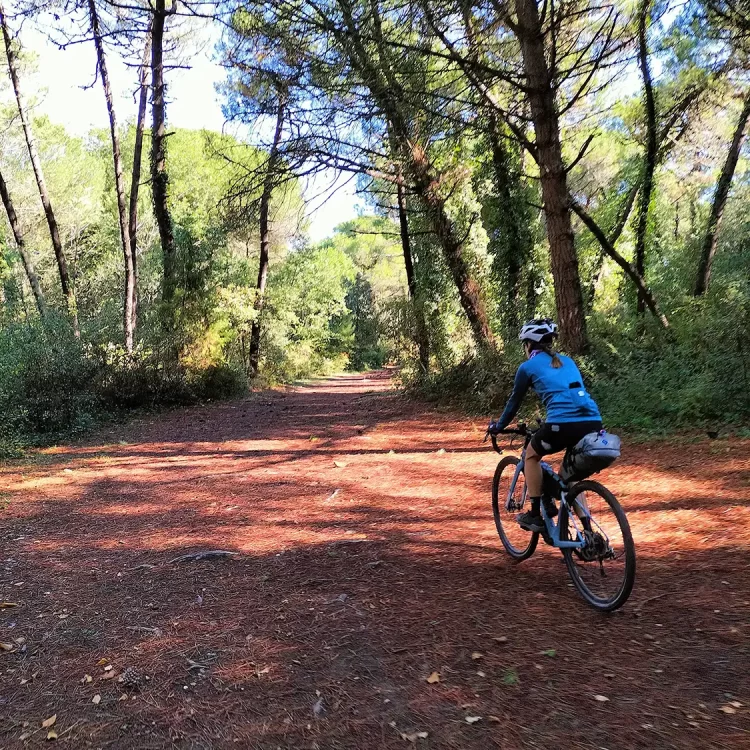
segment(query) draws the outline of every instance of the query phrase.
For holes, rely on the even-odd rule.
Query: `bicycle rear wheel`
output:
[[[616,498],[607,488],[597,482],[588,480],[577,483],[570,491],[567,504],[562,504],[560,519],[560,540],[576,540],[580,533],[586,541],[585,547],[562,550],[569,574],[578,591],[589,604],[601,611],[612,611],[622,606],[627,600],[632,590],[635,578],[636,562],[635,547],[626,515]],[[582,520],[576,513],[569,513],[568,508],[573,509],[577,507],[587,508],[589,517]]]
[[[509,555],[515,560],[519,562],[528,558],[533,554],[537,546],[539,534],[522,529],[515,518],[522,510],[526,500],[526,489],[524,475],[520,474],[514,488],[509,507],[509,495],[511,487],[520,458],[513,456],[507,456],[499,462],[494,475],[492,489],[492,507],[495,524],[502,543]]]

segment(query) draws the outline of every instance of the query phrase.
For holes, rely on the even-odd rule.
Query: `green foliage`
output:
[[[98,371],[97,363],[88,356],[84,346],[75,337],[68,320],[52,316],[45,324],[37,320],[26,323],[13,323],[0,330],[0,413],[2,432],[6,440],[26,434],[55,435],[64,432],[79,431],[90,425],[97,410],[98,402],[94,386]]]
[[[499,411],[504,404],[512,388],[516,364],[501,353],[484,353],[478,356],[468,357],[454,366],[435,371],[427,376],[417,371],[404,372],[404,382],[408,390],[420,395],[430,401],[449,404],[473,414],[488,414]]]
[[[113,408],[128,408],[182,405],[237,396],[246,391],[246,380],[243,370],[229,363],[211,364],[202,368],[194,368],[174,359],[168,346],[161,350],[141,351],[129,356],[121,350],[110,351],[106,355],[96,383],[96,390],[103,404]]]
[[[308,377],[318,373],[344,369],[348,365],[349,357],[348,346],[352,338],[352,332],[347,321],[346,295],[349,284],[353,282],[356,274],[354,265],[349,257],[330,242],[292,252],[278,269],[272,272],[269,284],[270,291],[264,316],[265,330],[263,347],[267,377],[274,380],[291,380]]]
[[[350,312],[351,324],[351,357],[350,366],[355,370],[361,370],[381,367],[386,361],[388,352],[381,341],[380,332],[380,322],[378,318],[377,305],[371,282],[363,274],[358,274],[346,297],[346,306]]]
[[[601,405],[606,419],[611,425],[636,427],[652,431],[664,431],[676,427],[695,427],[707,424],[734,425],[742,423],[750,412],[750,342],[747,335],[750,324],[750,307],[745,296],[742,304],[735,305],[723,295],[711,299],[689,300],[673,317],[673,330],[668,334],[652,331],[646,336],[635,327],[625,330],[604,319],[599,320],[593,339],[596,347],[585,363],[589,372],[592,391]]]

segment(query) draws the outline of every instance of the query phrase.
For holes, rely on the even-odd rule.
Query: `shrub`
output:
[[[51,316],[45,322],[35,321],[10,324],[0,332],[0,418],[4,435],[41,434],[53,434],[65,431],[80,431],[92,423],[98,407],[98,400],[93,386],[100,366],[75,336],[68,321],[62,317]]]
[[[192,367],[175,358],[170,347],[147,351],[138,351],[131,355],[118,348],[110,348],[103,353],[103,365],[100,369],[96,389],[102,401],[110,406],[118,408],[133,408],[192,404],[201,401],[227,398],[238,395],[246,390],[247,384],[242,368],[219,362],[202,368]]]

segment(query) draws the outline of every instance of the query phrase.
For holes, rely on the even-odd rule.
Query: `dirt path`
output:
[[[429,410],[390,391],[387,373],[333,378],[290,392],[262,394],[241,402],[179,411],[96,436],[108,444],[55,448],[0,472],[0,601],[19,605],[0,610],[0,639],[14,650],[0,653],[0,748],[41,747],[48,737],[40,722],[56,714],[57,741],[75,748],[229,748],[296,749],[379,748],[750,748],[750,442],[703,441],[628,447],[627,457],[604,477],[629,512],[640,557],[637,586],[626,608],[609,617],[590,611],[570,586],[560,556],[547,548],[517,567],[501,551],[489,509],[489,485],[497,457],[480,443],[484,424]],[[169,562],[182,555],[212,548],[238,552],[234,559]],[[440,683],[425,681],[438,671]]]

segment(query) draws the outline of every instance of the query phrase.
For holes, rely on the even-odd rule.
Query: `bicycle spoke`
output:
[[[577,587],[589,602],[601,609],[611,609],[621,605],[629,594],[634,575],[635,557],[627,523],[614,497],[603,487],[591,482],[590,489],[580,492],[572,500],[573,513],[569,514],[564,535],[566,539],[576,539],[580,535],[585,542],[584,546],[565,554],[569,571]]]

